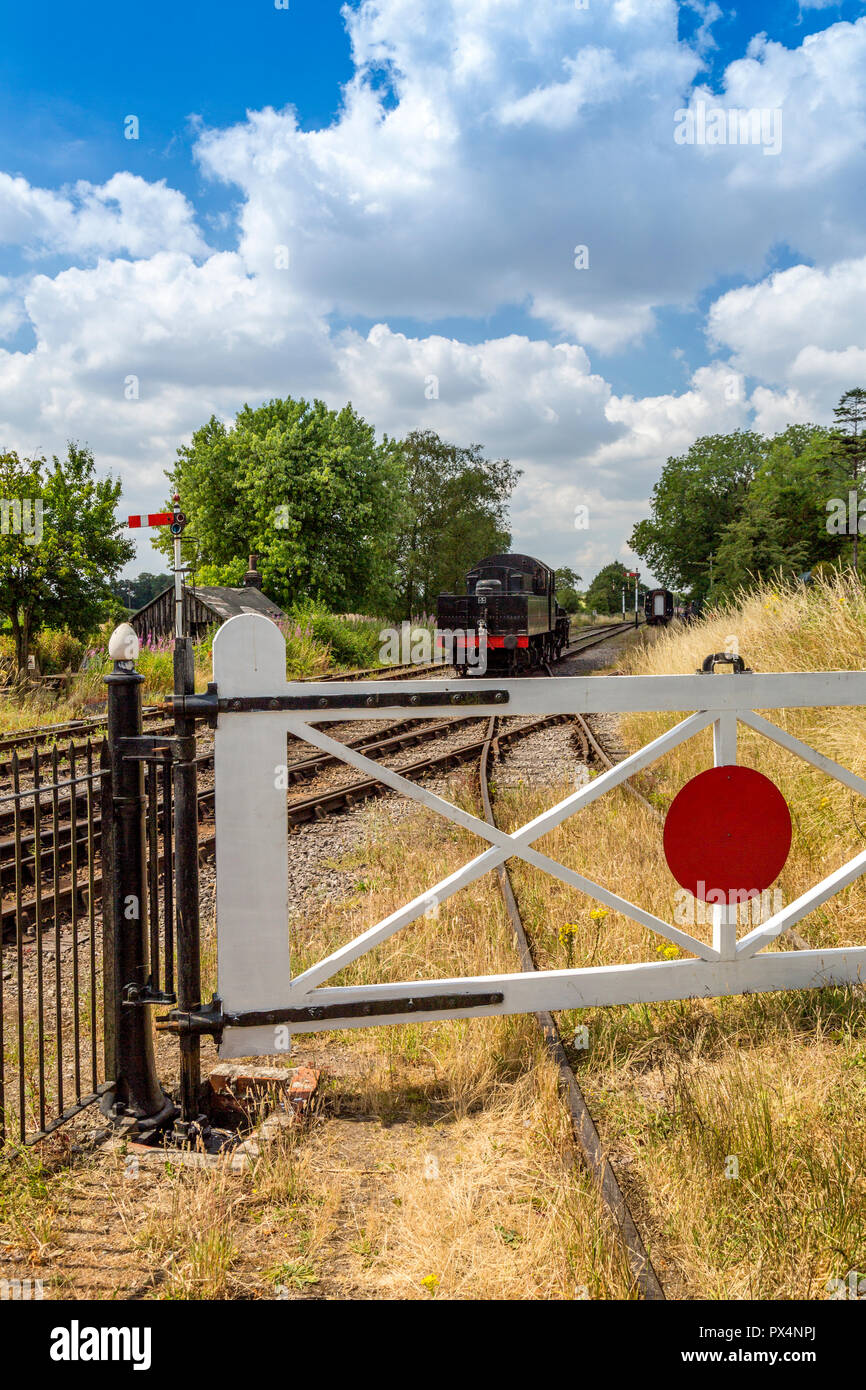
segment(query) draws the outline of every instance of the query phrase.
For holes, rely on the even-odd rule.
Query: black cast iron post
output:
[[[103,1101],[104,1110],[136,1119],[140,1129],[153,1128],[170,1118],[174,1108],[157,1080],[151,1020],[148,1008],[126,1001],[128,990],[144,990],[149,978],[145,829],[145,805],[142,762],[120,756],[118,739],[141,736],[141,685],[144,679],[135,669],[139,641],[129,624],[122,624],[113,634],[108,649],[114,662],[113,671],[104,679],[108,687],[108,742],[110,793],[103,804],[111,810],[109,820],[102,823],[104,937],[105,941],[106,1005],[113,1013],[108,1030],[113,1036],[114,1088]]]
[[[175,872],[177,926],[177,1009],[184,1011],[197,1011],[201,1003],[199,928],[198,824],[197,767],[195,761],[177,760],[174,766]],[[200,1114],[200,1036],[193,1034],[181,1034],[180,1041],[181,1087],[181,1128]],[[194,690],[194,660],[191,637],[176,635],[174,651],[174,694],[192,694]],[[175,715],[175,731],[178,738],[192,738],[194,751],[195,722],[193,718]]]

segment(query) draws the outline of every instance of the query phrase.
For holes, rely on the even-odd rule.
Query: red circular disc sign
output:
[[[781,792],[764,774],[738,765],[725,765],[707,770],[691,779],[676,796],[665,819],[663,846],[668,865],[678,883],[704,902],[710,892],[721,890],[729,902],[731,893],[761,892],[775,880],[788,857],[792,832],[790,813]]]

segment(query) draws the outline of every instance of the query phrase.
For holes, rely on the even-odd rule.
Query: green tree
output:
[[[179,492],[189,524],[184,534],[184,554],[198,568],[206,564],[209,573],[236,573],[251,551],[257,551],[265,591],[283,606],[307,597],[333,608],[359,609],[366,605],[380,606],[393,587],[390,557],[398,518],[403,471],[396,444],[386,438],[377,443],[374,430],[348,404],[339,411],[329,410],[323,402],[285,398],[254,408],[245,405],[229,428],[214,417],[194,434],[190,445],[178,450],[178,460],[170,475],[173,491]],[[170,536],[161,534],[156,546],[170,554]]]
[[[581,611],[583,604],[583,597],[578,588],[583,578],[567,566],[557,567],[555,572],[556,594],[557,601],[564,610],[569,613],[575,613]]]
[[[626,585],[627,595],[627,608],[633,600],[633,587],[634,583],[624,565],[619,561],[613,561],[600,570],[591,583],[586,593],[584,601],[586,609],[591,612],[597,612],[601,614],[612,614],[621,612],[622,600],[622,587]]]
[[[752,579],[766,578],[775,571],[794,576],[840,554],[841,540],[827,529],[827,500],[843,487],[835,437],[831,432],[816,425],[795,424],[765,443],[764,457],[758,467],[738,515],[728,523],[715,554],[712,598],[722,597]]]
[[[683,456],[669,457],[651,494],[651,518],[637,522],[628,543],[667,588],[685,590],[697,597],[706,598],[711,585],[711,562],[727,526],[738,516],[757,467],[765,453],[765,441],[755,432],[737,430],[731,434],[700,437]]]
[[[116,581],[113,587],[113,593],[126,608],[134,612],[143,607],[171,585],[172,577],[168,574],[154,574],[146,571],[133,578],[122,578]]]
[[[85,636],[111,608],[113,581],[120,568],[134,556],[133,542],[121,534],[122,524],[114,515],[121,490],[121,482],[110,477],[97,479],[91,450],[69,443],[65,460],[54,457],[50,466],[43,457],[20,460],[14,451],[0,455],[0,613],[11,625],[19,671],[26,668],[32,635],[43,626],[63,627],[76,637]]]
[[[582,577],[567,566],[556,567],[555,574],[555,582],[557,588],[564,587],[577,588],[582,581]]]
[[[456,446],[441,439],[433,430],[412,432],[402,443],[401,454],[405,469],[405,493],[402,523],[396,542],[396,566],[400,617],[408,618],[422,611],[433,611],[440,591],[462,591],[468,569],[485,557],[508,550],[511,535],[507,527],[507,503],[520,475],[507,459],[487,460],[480,445]]]

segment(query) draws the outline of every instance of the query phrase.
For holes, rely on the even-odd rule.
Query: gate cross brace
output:
[[[421,915],[433,896],[441,900],[478,879],[510,857],[517,857],[622,913],[706,961],[717,961],[720,955],[714,948],[531,847],[532,842],[630,775],[713,722],[714,713],[705,711],[689,716],[673,728],[511,835],[440,797],[303,721],[288,720],[288,729],[296,737],[377,778],[409,798],[419,801],[490,843],[492,847],[390,917],[292,979],[292,995],[302,997],[397,930]]]

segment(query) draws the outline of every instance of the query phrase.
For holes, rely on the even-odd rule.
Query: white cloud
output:
[[[681,394],[667,394],[639,399],[630,396],[612,397],[606,408],[608,419],[625,427],[619,439],[599,449],[594,462],[608,476],[621,479],[624,485],[639,480],[647,486],[654,480],[660,466],[668,456],[682,453],[698,436],[732,431],[749,423],[749,406],[743,377],[727,365],[717,363],[694,371],[689,389]]]
[[[760,382],[752,397],[756,427],[768,431],[782,428],[791,421],[830,421],[832,409],[842,392],[866,380],[866,257],[842,261],[825,269],[800,265],[724,295],[710,307],[709,332],[714,343],[730,351],[734,365]]]
[[[703,22],[693,46],[678,42],[675,0],[624,0],[583,10],[556,0],[368,0],[345,13],[357,69],[331,126],[304,131],[292,109],[254,111],[231,128],[201,131],[195,151],[204,174],[233,188],[238,208],[236,250],[214,254],[205,245],[191,203],[178,191],[122,171],[100,186],[83,181],[52,191],[0,173],[0,241],[21,246],[28,257],[63,256],[70,264],[58,273],[14,275],[0,283],[0,335],[28,329],[36,346],[0,354],[0,443],[60,451],[68,435],[89,440],[101,461],[122,469],[138,506],[152,501],[177,446],[213,412],[228,420],[242,403],[288,393],[351,401],[383,431],[428,427],[509,457],[526,471],[513,506],[518,541],[582,570],[619,554],[665,457],[686,449],[696,436],[752,423],[773,430],[796,418],[821,418],[864,367],[866,128],[866,22],[833,25],[790,50],[759,37],[725,72],[718,91],[695,85],[719,7],[694,1]],[[682,393],[613,394],[598,356],[648,339],[668,307],[689,311],[708,286],[731,276],[751,283],[718,298],[708,315],[715,360],[693,373]],[[679,147],[673,139],[675,110],[700,97],[711,104],[782,107],[783,151],[771,159],[753,147]],[[436,320],[490,317],[516,307],[533,318],[538,336],[489,334],[477,344],[435,331]],[[816,264],[765,276],[780,243]],[[587,497],[594,520],[589,534],[572,531],[573,507]],[[589,270],[573,266],[577,244],[589,246]],[[140,381],[136,402],[123,395],[130,374]],[[432,328],[397,332],[400,317]],[[747,401],[742,376],[759,383]]]
[[[275,242],[290,244],[296,269],[321,311],[371,318],[487,315],[508,304],[527,306],[540,321],[604,353],[645,336],[662,306],[689,307],[698,291],[723,276],[761,274],[775,246],[793,241],[804,256],[827,259],[866,251],[863,205],[866,122],[861,74],[866,60],[866,21],[834,25],[792,49],[756,38],[746,57],[728,66],[719,93],[698,85],[691,98],[736,108],[782,107],[782,151],[772,159],[753,146],[681,146],[674,141],[675,117],[700,69],[705,29],[693,48],[678,42],[676,4],[574,7],[462,0],[460,5],[369,0],[347,18],[359,71],[347,88],[341,116],[326,130],[302,131],[292,111],[252,113],[240,126],[203,133],[197,151],[206,174],[239,187],[242,197],[240,253],[256,273],[269,274]],[[388,70],[390,102],[366,80],[374,67]],[[577,242],[590,247],[591,270],[575,271],[571,250]],[[706,24],[718,17],[712,4],[703,12]]]
[[[562,64],[568,75],[565,80],[537,88],[523,96],[505,103],[500,109],[499,117],[504,125],[525,125],[534,123],[558,130],[573,126],[585,107],[622,97],[623,88],[630,79],[630,73],[620,65],[609,49],[586,46],[573,58],[565,58]]]
[[[67,254],[73,255],[126,253],[143,258],[166,248],[203,256],[208,250],[195,225],[193,209],[184,196],[161,181],[154,184],[128,172],[119,172],[100,187],[83,180],[60,192],[33,187],[23,178],[0,173],[0,243],[15,244],[33,256]]]
[[[709,313],[709,332],[714,342],[729,349],[742,369],[764,380],[778,379],[793,370],[803,346],[810,345],[831,351],[863,343],[866,332],[866,257],[838,262],[826,269],[801,265],[774,274],[759,283],[729,292],[714,302]]]

